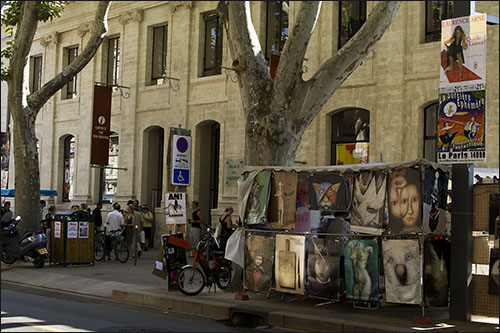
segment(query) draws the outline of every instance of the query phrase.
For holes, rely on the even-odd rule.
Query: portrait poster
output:
[[[274,246],[274,237],[271,235],[261,235],[253,233],[248,233],[247,235],[245,257],[245,289],[246,289],[256,292],[267,292],[271,286],[271,281],[273,274]]]
[[[384,217],[385,202],[387,183],[387,175],[381,172],[364,171],[357,173],[354,177],[354,190],[352,203],[351,220],[351,231],[377,235],[381,235]]]
[[[486,14],[479,14],[470,16],[450,19],[441,21],[442,26],[440,62],[441,63],[440,78],[440,92],[458,92],[480,90],[485,89],[486,77],[486,34],[487,30],[486,21]]]
[[[304,292],[304,288],[305,248],[305,236],[285,234],[278,234],[276,237],[276,243],[275,258],[276,262],[275,267],[275,272],[276,290],[290,293],[303,294]]]
[[[67,225],[67,238],[77,238],[78,236],[78,222],[68,222]]]
[[[295,231],[302,232],[309,232],[311,229],[310,221],[309,200],[309,190],[308,179],[307,174],[301,173],[303,174],[299,174],[297,184],[296,208],[295,215]]]
[[[429,166],[425,168],[423,198],[423,232],[426,234],[430,234],[443,235],[446,231],[447,213],[447,195],[449,179],[448,174],[438,169]]]
[[[345,248],[344,267],[345,275],[346,297],[349,300],[373,301],[378,302],[379,300],[378,278],[379,274],[378,269],[378,246],[376,240],[364,239],[362,240],[349,240]]]
[[[337,161],[337,165],[360,164],[369,162],[369,142],[358,142],[360,143],[356,143],[336,144],[337,153],[336,151]]]
[[[180,192],[170,192],[165,194],[165,202],[164,213],[166,220],[166,224],[186,224],[187,220],[186,205],[186,193]]]
[[[89,226],[88,222],[79,222],[79,233],[78,238],[88,238],[89,236]]]
[[[317,210],[333,212],[334,211],[346,211],[349,204],[349,191],[348,186],[343,176],[338,173],[329,172],[327,173],[321,173],[311,174],[309,177],[309,208],[312,210]]]
[[[340,276],[340,257],[335,255],[334,252],[329,249],[326,238],[310,237],[308,241],[307,262],[307,267],[306,290],[308,295],[318,297],[336,300],[340,298],[341,289]]]
[[[284,229],[293,230],[295,227],[295,221],[296,205],[298,174],[294,172],[276,172],[272,175],[271,186],[271,192],[269,202],[269,207],[268,222],[271,228],[276,229]]]
[[[491,193],[489,199],[489,230],[490,240],[493,235],[495,240],[500,238],[499,237],[499,194],[497,193]]]
[[[486,90],[477,90],[477,91],[445,93],[439,93],[439,100],[438,131],[438,141],[437,145],[438,157],[438,163],[462,163],[485,162],[486,158]]]
[[[333,255],[338,256],[343,256],[345,243],[350,238],[352,233],[350,229],[350,224],[344,218],[340,216],[327,215],[321,217],[320,223],[321,229],[317,232],[326,233],[330,235],[325,236],[326,242],[328,249]]]
[[[418,233],[422,232],[422,195],[421,176],[420,169],[412,168],[403,168],[401,169],[391,170],[389,174],[389,187],[388,191],[389,201],[389,224],[386,229],[386,233],[392,235]]]
[[[392,303],[413,304],[421,304],[422,297],[421,288],[421,280],[422,274],[419,241],[416,239],[389,239],[382,241],[383,258],[385,282],[386,302]]]
[[[272,170],[261,170],[255,177],[253,181],[247,202],[245,218],[247,224],[263,224],[267,223],[267,214],[270,191],[271,176]]]
[[[490,259],[489,272],[488,293],[491,295],[499,296],[499,249],[497,248],[492,248],[494,249],[490,249]]]
[[[61,238],[61,222],[54,222],[54,238]]]
[[[448,306],[449,292],[450,257],[451,251],[451,244],[448,240],[441,238],[437,238],[424,241],[424,296],[427,304],[431,306]]]

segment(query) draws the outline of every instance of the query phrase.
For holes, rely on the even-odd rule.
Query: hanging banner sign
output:
[[[109,149],[110,121],[111,123],[111,109],[112,87],[95,85],[94,90],[93,122],[92,125],[91,150],[91,164],[98,165],[108,165]]]
[[[440,93],[469,91],[482,90],[486,89],[486,14],[476,15],[451,19],[442,21],[441,54],[440,87]]]
[[[191,155],[191,136],[174,134],[172,142],[172,168],[171,181],[172,185],[177,186],[190,186],[190,177]]]
[[[485,121],[486,97],[486,90],[480,90],[480,91],[445,93],[439,95],[438,140],[438,163],[455,163],[486,162],[486,140],[485,131],[486,125]]]
[[[187,217],[186,212],[186,193],[177,192],[175,193],[165,193],[165,204],[164,213],[166,217],[166,224],[186,224]]]

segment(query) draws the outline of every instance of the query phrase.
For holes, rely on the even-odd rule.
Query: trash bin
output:
[[[84,211],[67,211],[65,212],[56,212],[54,220],[51,222],[50,261],[65,265],[69,264],[94,264],[94,223],[91,219],[91,215]]]

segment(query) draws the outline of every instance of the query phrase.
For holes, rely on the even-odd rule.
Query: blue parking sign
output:
[[[190,170],[182,169],[173,169],[173,176],[172,183],[173,185],[177,185],[186,186],[190,184]]]

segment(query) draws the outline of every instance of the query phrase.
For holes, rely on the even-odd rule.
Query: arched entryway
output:
[[[201,123],[196,126],[196,132],[197,168],[197,173],[199,187],[194,199],[199,200],[201,209],[207,223],[211,223],[210,212],[211,209],[217,208],[218,204],[219,184],[219,167],[220,145],[220,125],[218,122],[209,120]]]
[[[151,126],[144,130],[143,135],[143,144],[142,187],[141,201],[153,209],[157,207],[161,207],[162,192],[164,144],[165,136],[163,127],[157,126]]]
[[[331,164],[334,165],[368,163],[368,152],[370,137],[370,111],[358,108],[348,108],[331,114]]]

